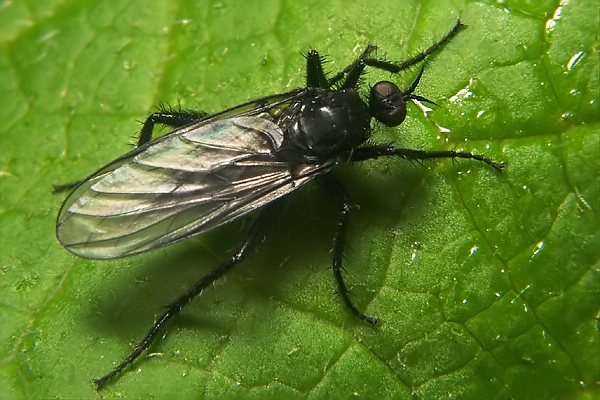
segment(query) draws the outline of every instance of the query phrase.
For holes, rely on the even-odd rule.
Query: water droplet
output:
[[[546,28],[547,32],[549,32],[553,31],[557,24],[559,19],[560,19],[563,11],[563,7],[568,4],[569,0],[561,0],[558,7],[555,10],[551,19],[549,19],[546,23]]]
[[[289,352],[288,350],[287,356],[290,356],[299,351],[299,348],[297,347],[292,348]]]
[[[163,356],[163,353],[159,352],[155,352],[147,354],[145,358],[158,358]]]
[[[545,242],[541,241],[537,243],[534,249],[531,257],[537,256],[544,247],[544,243]]]
[[[179,19],[181,20],[176,20],[174,23],[179,25],[186,26],[191,24],[192,23],[192,19]]]
[[[544,329],[542,333],[544,339],[548,339],[549,337],[549,336],[548,332]]]
[[[428,114],[433,111],[433,110],[425,105],[421,102],[417,100],[413,100],[413,102],[420,108],[426,118],[427,116],[428,118]]]
[[[411,258],[411,262],[414,262],[417,257],[417,253],[420,249],[421,248],[421,244],[418,242],[414,242],[412,248]]]
[[[584,51],[582,50],[572,56],[567,63],[566,67],[567,69],[567,71],[571,71],[579,61],[580,61],[584,54]]]
[[[549,19],[546,23],[546,30],[547,32],[551,32],[555,28],[557,21],[556,23],[556,19],[552,18],[553,19]]]
[[[511,304],[517,303],[516,302],[523,294],[526,291],[532,286],[528,284],[525,288],[524,288],[511,300]]]
[[[450,133],[451,131],[451,130],[438,124],[434,122],[439,131],[439,132],[444,133]],[[438,139],[441,139],[440,135],[439,137],[438,135]]]
[[[478,251],[479,247],[477,245],[473,245],[470,250],[470,254],[468,255],[472,256]]]
[[[575,187],[575,192],[577,196],[579,201],[583,206],[589,210],[592,210],[592,208],[588,201],[587,201],[579,191],[577,187]]]
[[[54,38],[55,37],[60,33],[60,30],[56,29],[54,29],[44,33],[40,38],[39,36],[38,42],[42,43],[43,42],[47,42]]]
[[[461,101],[472,96],[473,94],[469,89],[465,88],[459,90],[456,94],[451,97],[450,97],[449,101],[453,103],[458,101],[460,100]]]

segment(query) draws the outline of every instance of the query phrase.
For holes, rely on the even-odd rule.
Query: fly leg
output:
[[[385,60],[373,58],[364,58],[362,61],[368,66],[393,73],[397,73],[406,69],[425,59],[429,55],[437,51],[456,35],[460,30],[467,27],[458,20],[457,21],[453,28],[434,44],[427,49],[421,52],[415,56],[407,60],[400,62],[390,62]]]
[[[127,357],[117,366],[104,376],[94,380],[97,390],[101,389],[113,378],[122,372],[125,368],[131,364],[148,348],[163,329],[169,320],[178,315],[187,304],[218,279],[225,274],[243,260],[251,248],[260,240],[265,219],[266,209],[254,220],[246,237],[230,259],[226,262],[210,271],[194,284],[184,293],[167,306],[167,310],[156,320],[143,339],[138,343]]]
[[[174,128],[178,128],[198,122],[206,118],[208,114],[204,112],[186,110],[162,109],[162,110],[152,113],[145,121],[140,132],[137,145],[138,148],[146,144],[151,140],[155,124],[162,124]]]
[[[305,57],[307,61],[306,74],[306,86],[316,88],[331,88],[336,85],[339,81],[344,80],[340,87],[342,89],[356,87],[365,67],[368,66],[394,73],[397,73],[410,67],[425,59],[429,55],[440,49],[443,45],[455,36],[461,29],[465,27],[458,19],[456,24],[447,34],[434,44],[410,59],[400,62],[391,62],[384,60],[370,57],[377,47],[373,45],[368,45],[359,56],[358,58],[335,75],[332,78],[328,79],[323,69],[324,58],[315,50],[310,50]]]
[[[378,48],[374,45],[368,44],[367,46],[359,56],[357,59],[347,66],[341,71],[335,75],[327,81],[327,87],[330,88],[345,77],[347,77],[342,86],[346,88],[351,87],[355,87],[359,77],[363,70],[365,66],[363,62],[364,59],[368,58],[368,56]],[[349,83],[355,80],[354,84]],[[349,76],[353,76],[353,78],[348,78]]]
[[[453,28],[443,37],[431,46],[410,59],[400,62],[390,62],[385,60],[369,57],[377,47],[369,44],[358,58],[333,77],[327,81],[327,85],[323,86],[319,85],[319,87],[325,87],[330,88],[344,78],[341,88],[354,88],[356,87],[365,67],[368,66],[393,73],[397,73],[406,69],[416,64],[438,50],[458,33],[461,29],[465,27],[458,19]],[[322,69],[321,65],[318,66]]]
[[[54,194],[69,191],[73,189],[83,182],[83,180],[79,180],[77,181],[73,181],[65,183],[57,184],[53,184],[52,187],[52,193]]]
[[[308,52],[305,56],[307,64],[306,65],[306,86],[314,88],[327,88],[329,87],[327,78],[323,70],[323,65],[324,59],[317,51],[313,49]]]
[[[505,165],[503,162],[496,162],[482,155],[468,152],[463,152],[450,150],[432,151],[421,150],[402,148],[397,148],[392,145],[372,145],[359,148],[354,151],[351,157],[351,161],[363,161],[382,157],[393,156],[399,157],[408,160],[420,160],[440,158],[457,158],[477,160],[491,166],[501,172]]]
[[[350,293],[343,278],[344,269],[342,265],[345,242],[349,215],[352,207],[346,195],[340,186],[333,180],[323,175],[319,180],[341,204],[340,216],[333,242],[332,255],[332,269],[338,286],[339,292],[345,305],[356,317],[367,322],[372,325],[379,323],[377,318],[366,315],[357,308],[353,303],[350,297]]]
[[[307,87],[321,88],[328,89],[335,85],[346,76],[344,83],[339,88],[355,88],[359,78],[366,65],[363,61],[377,48],[373,45],[368,45],[357,59],[343,69],[330,79],[327,78],[323,68],[323,64],[326,60],[315,50],[310,50],[305,57],[307,61],[306,76],[307,74]]]
[[[138,148],[148,143],[151,139],[155,124],[162,124],[176,129],[193,123],[198,122],[207,117],[208,114],[203,112],[183,110],[163,109],[159,111],[152,113],[145,121],[140,132],[136,146]],[[58,193],[71,190],[79,185],[84,180],[80,180],[66,183],[53,185],[53,193]]]

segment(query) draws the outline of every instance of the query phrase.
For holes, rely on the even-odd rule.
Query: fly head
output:
[[[406,104],[408,100],[416,100],[436,105],[433,101],[413,93],[417,86],[423,73],[423,68],[420,73],[410,86],[406,91],[402,91],[395,83],[387,81],[381,81],[376,83],[371,89],[369,99],[369,107],[372,117],[387,126],[392,127],[400,125],[405,119],[407,111]]]

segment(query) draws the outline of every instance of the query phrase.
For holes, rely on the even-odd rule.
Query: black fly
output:
[[[143,339],[121,363],[94,383],[100,388],[135,360],[153,341],[167,322],[204,289],[243,260],[260,235],[265,207],[275,200],[315,180],[323,184],[341,203],[337,231],[333,239],[332,266],[342,300],[351,312],[359,318],[375,326],[377,319],[363,314],[351,301],[342,273],[344,238],[351,206],[344,192],[326,173],[340,163],[369,160],[391,155],[411,161],[438,158],[461,158],[479,160],[500,171],[504,166],[481,155],[452,151],[430,151],[400,148],[389,145],[367,144],[371,131],[371,118],[393,128],[404,122],[408,100],[434,103],[414,93],[423,70],[406,90],[400,90],[393,82],[381,81],[372,86],[367,102],[358,95],[359,81],[366,66],[396,74],[423,60],[455,36],[464,26],[458,20],[454,27],[433,46],[405,62],[390,62],[372,57],[374,46],[368,46],[356,60],[329,79],[323,71],[323,60],[314,49],[306,54],[307,70],[306,87],[252,101],[213,115],[177,110],[165,110],[152,114],[142,127],[137,148],[113,161],[76,185],[64,202],[57,218],[56,233],[61,244],[73,254],[90,259],[109,259],[125,257],[161,247],[205,232],[260,209],[246,237],[229,261],[213,269],[168,306]],[[156,123],[176,128],[172,132],[151,141],[153,129]]]

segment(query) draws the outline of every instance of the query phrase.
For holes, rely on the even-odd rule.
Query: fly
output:
[[[327,173],[339,164],[388,157],[417,161],[438,158],[462,158],[480,161],[500,171],[505,166],[482,155],[449,150],[429,151],[369,143],[372,118],[391,128],[400,125],[406,117],[408,101],[413,100],[436,104],[415,93],[424,69],[405,91],[390,81],[376,82],[366,100],[359,96],[360,80],[366,66],[396,74],[414,65],[439,49],[465,26],[459,20],[448,33],[426,50],[403,62],[392,62],[373,57],[375,46],[368,45],[357,59],[331,78],[323,72],[323,59],[316,50],[306,53],[306,87],[252,101],[212,115],[184,110],[162,110],[149,116],[143,125],[136,148],[105,166],[74,186],[64,202],[58,215],[56,229],[57,238],[66,249],[77,256],[90,259],[115,259],[146,252],[211,230],[258,210],[246,237],[228,261],[212,270],[171,303],[129,355],[110,372],[94,381],[98,390],[133,362],[146,350],[168,322],[202,291],[244,259],[261,235],[265,213],[270,203],[314,181],[324,186],[339,203],[339,219],[332,247],[332,268],[343,303],[354,315],[372,325],[377,324],[377,319],[362,312],[352,303],[342,272],[343,250],[351,204],[344,191]],[[157,123],[175,128],[171,132],[152,140],[153,128]]]

